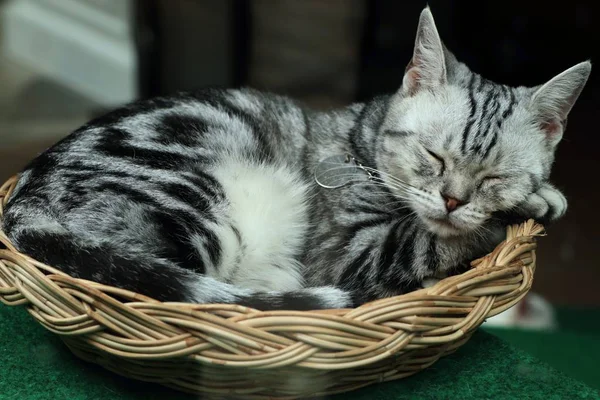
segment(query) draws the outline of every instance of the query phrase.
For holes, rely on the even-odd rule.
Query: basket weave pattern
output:
[[[140,380],[156,382],[184,391],[240,398],[288,398],[344,392],[378,382],[403,378],[424,369],[464,344],[485,319],[509,308],[523,298],[531,287],[535,265],[535,237],[542,233],[543,227],[532,220],[520,225],[508,227],[506,240],[487,256],[473,262],[473,268],[466,273],[448,278],[429,288],[363,305],[355,309],[298,312],[288,311],[264,312],[236,305],[199,305],[159,302],[139,294],[71,277],[18,252],[4,234],[0,231],[0,301],[7,305],[24,305],[33,318],[60,337],[75,355],[125,376]],[[0,188],[0,214],[16,183],[13,177]]]

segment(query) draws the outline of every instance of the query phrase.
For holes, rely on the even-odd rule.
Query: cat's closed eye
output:
[[[439,175],[443,174],[444,170],[445,172],[445,167],[446,167],[444,159],[441,156],[434,152],[428,149],[425,149],[428,154],[440,164],[440,166]]]
[[[479,186],[481,188],[491,187],[495,185],[499,184],[505,181],[506,177],[498,175],[491,175],[485,177],[481,179]]]

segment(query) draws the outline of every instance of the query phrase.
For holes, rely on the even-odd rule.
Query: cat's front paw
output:
[[[562,217],[566,212],[568,203],[565,197],[558,189],[547,183],[544,183],[537,192],[530,194],[526,200],[519,206],[518,213],[523,217],[528,219],[531,218],[543,223],[553,222]]]

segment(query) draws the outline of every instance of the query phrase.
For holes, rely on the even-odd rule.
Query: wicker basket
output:
[[[59,335],[75,355],[127,377],[159,383],[183,391],[239,398],[293,398],[345,392],[378,382],[400,379],[422,370],[464,344],[485,319],[509,308],[523,298],[531,287],[535,265],[535,237],[542,233],[543,227],[531,220],[521,225],[508,227],[506,240],[487,256],[472,263],[473,268],[464,274],[448,278],[430,288],[364,305],[355,309],[302,312],[285,311],[264,312],[236,305],[199,305],[159,302],[142,295],[70,277],[17,251],[4,234],[0,232],[0,300],[6,305],[25,305],[29,313],[47,329]],[[0,213],[15,185],[15,177],[0,187]]]

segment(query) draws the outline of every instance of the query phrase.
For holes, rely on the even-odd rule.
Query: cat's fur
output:
[[[585,84],[591,69],[590,62],[578,64],[540,87],[514,88],[489,82],[460,63],[443,46],[428,8],[421,13],[414,54],[398,93],[331,112],[309,111],[288,98],[247,90],[210,90],[137,102],[88,123],[34,160],[23,172],[4,213],[3,228],[18,249],[73,276],[129,289],[166,301],[238,303],[264,309],[306,309],[353,306],[363,302],[413,290],[432,277],[448,273],[490,250],[501,239],[506,215],[550,221],[562,216],[567,206],[563,195],[548,183],[555,148],[562,136],[566,117]],[[366,166],[380,171],[373,180],[330,190],[319,187],[312,177],[316,165],[327,156],[351,152]]]

